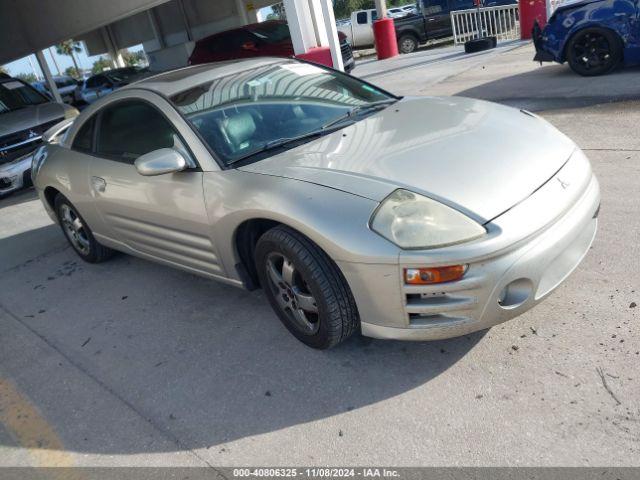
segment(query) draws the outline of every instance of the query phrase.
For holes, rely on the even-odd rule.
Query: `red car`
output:
[[[196,42],[194,49],[189,59],[191,65],[242,58],[260,57],[265,56],[290,57],[294,55],[294,51],[289,29],[287,23],[283,21],[272,20],[243,26],[239,28],[214,34]],[[355,64],[351,48],[343,33],[338,32],[345,71],[349,72],[354,68]]]

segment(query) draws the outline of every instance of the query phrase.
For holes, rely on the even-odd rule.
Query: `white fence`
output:
[[[496,36],[498,41],[516,40],[520,38],[519,8],[517,4],[504,6],[484,7],[479,9],[451,11],[451,19],[455,44],[461,44],[478,37],[478,27],[475,25],[480,25],[481,36]]]

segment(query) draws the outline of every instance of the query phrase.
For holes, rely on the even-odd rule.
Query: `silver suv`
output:
[[[78,110],[68,105],[53,102],[31,86],[21,80],[8,77],[0,77],[0,196],[21,188],[30,185],[30,155],[42,142],[42,136],[44,132],[62,120],[78,115]]]

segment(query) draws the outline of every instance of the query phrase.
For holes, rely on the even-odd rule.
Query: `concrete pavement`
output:
[[[564,66],[537,66],[530,61],[530,46],[493,52],[483,57],[450,59],[451,75],[441,78],[446,66],[415,57],[401,58],[390,74],[360,64],[355,73],[401,94],[464,94],[534,109],[587,150],[602,186],[602,206],[598,237],[584,263],[547,301],[526,314],[489,331],[447,341],[423,343],[389,342],[355,338],[333,351],[317,352],[300,345],[280,324],[260,292],[249,293],[121,254],[103,265],[84,265],[65,244],[58,227],[51,224],[32,192],[22,192],[0,202],[0,465],[47,465],[58,462],[77,465],[451,465],[593,465],[640,466],[640,346],[639,305],[640,171],[640,100],[636,69],[596,79],[575,78]],[[542,90],[533,92],[518,84],[519,79]],[[33,422],[17,417],[26,411]]]

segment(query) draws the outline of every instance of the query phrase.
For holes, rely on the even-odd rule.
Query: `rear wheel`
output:
[[[61,227],[68,241],[79,256],[84,260],[90,263],[99,263],[106,260],[112,256],[114,251],[98,243],[95,239],[89,227],[71,203],[63,195],[58,194],[55,199],[55,211]]]
[[[599,28],[586,28],[573,36],[569,42],[566,53],[566,57],[569,64],[573,71],[583,76],[594,76],[607,73],[614,69],[622,60],[622,44],[620,38],[614,33],[608,30]]]
[[[398,41],[398,48],[401,53],[406,54],[414,52],[419,46],[418,42],[413,35],[402,35]]]
[[[354,333],[360,323],[354,298],[345,279],[335,263],[316,245],[302,234],[281,225],[267,231],[258,241],[255,252],[256,264],[260,282],[273,308],[284,325],[293,335],[308,346],[319,349],[330,348],[345,340]]]

